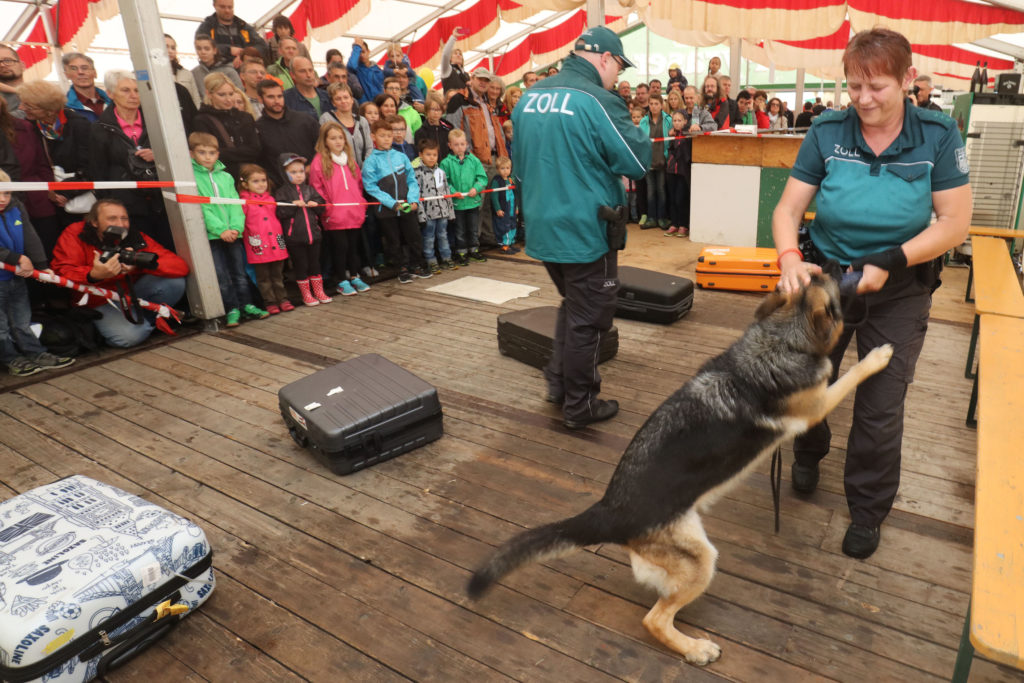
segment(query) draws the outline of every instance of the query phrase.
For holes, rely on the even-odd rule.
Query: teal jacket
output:
[[[483,196],[479,194],[487,185],[487,175],[481,161],[468,151],[462,161],[454,154],[450,154],[439,164],[447,177],[449,186],[452,192],[468,192],[471,188],[475,188],[478,194],[474,197],[462,197],[454,199],[454,210],[470,210],[480,207],[483,202]]]
[[[193,159],[192,163],[197,185],[197,195],[206,197],[239,199],[232,176],[226,172],[224,164],[218,160],[211,172]],[[202,204],[201,206],[208,237],[211,240],[220,239],[220,234],[226,230],[237,230],[241,235],[245,226],[245,218],[242,205],[234,204]]]
[[[672,116],[663,110],[661,115],[662,133],[659,137],[669,137],[671,132],[672,120]],[[650,139],[650,114],[643,117],[639,124],[639,129]],[[670,140],[663,143],[663,148],[666,160],[668,157]]]
[[[597,70],[584,59],[570,55],[560,73],[539,82],[523,93],[512,115],[517,140],[530,142],[513,144],[513,167],[521,188],[523,220],[529,225],[526,253],[534,258],[551,263],[592,263],[608,252],[605,222],[598,219],[598,207],[623,205],[626,201],[622,177],[642,179],[650,165],[652,147],[648,136],[632,123],[627,107],[619,94],[603,89]]]

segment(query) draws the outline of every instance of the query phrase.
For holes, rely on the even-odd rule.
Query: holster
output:
[[[621,250],[625,248],[628,216],[628,206],[620,205],[616,207],[600,206],[598,210],[598,218],[606,222],[606,236],[608,244],[610,250]]]

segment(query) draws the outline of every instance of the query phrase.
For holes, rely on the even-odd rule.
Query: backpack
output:
[[[52,354],[63,357],[74,357],[82,353],[99,349],[104,343],[92,321],[101,316],[92,309],[76,307],[60,313],[48,313],[40,315],[42,328],[39,340]]]

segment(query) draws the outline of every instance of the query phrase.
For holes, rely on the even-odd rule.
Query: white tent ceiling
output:
[[[342,36],[322,44],[311,38],[307,41],[315,62],[322,63],[327,49],[336,48],[348,56],[354,36],[363,37],[375,54],[383,50],[386,42],[395,40],[407,44],[423,34],[437,18],[456,14],[474,4],[475,0],[374,0],[367,15]],[[498,55],[530,34],[557,24],[578,8],[575,3],[551,2],[551,6],[568,6],[573,9],[559,11],[543,10],[520,22],[502,21],[493,37],[465,54],[467,64],[474,64],[491,54]],[[198,23],[212,12],[212,2],[208,0],[157,0],[165,31],[174,37],[179,47],[179,56],[185,66],[190,67],[195,64],[191,40]],[[128,57],[126,36],[119,16],[99,23],[99,32],[87,51],[96,60],[99,73],[124,66]],[[55,5],[57,0],[0,0],[0,35],[7,41],[23,37],[30,24],[32,11],[38,5]],[[278,13],[291,14],[299,0],[247,0],[236,4],[236,13],[251,24],[268,23]],[[978,51],[982,48],[1002,57],[1024,57],[1024,34],[1001,34],[974,44],[959,46]],[[1024,11],[1024,0],[1003,0],[988,2],[969,0]],[[622,11],[616,0],[605,0],[606,12]],[[626,21],[631,25],[639,22],[639,15],[631,14]]]
[[[311,38],[306,41],[315,62],[322,64],[327,50],[335,47],[348,57],[354,37],[363,37],[375,55],[383,50],[386,42],[397,41],[408,44],[423,34],[438,17],[455,15],[477,0],[372,0],[371,12],[342,36],[323,44]],[[193,67],[196,63],[192,47],[192,37],[200,21],[213,12],[211,0],[157,0],[165,32],[174,37],[179,47],[179,58],[186,67]],[[556,24],[576,10],[558,11],[539,11],[521,23],[502,21],[495,35],[475,49],[465,51],[466,64],[474,64],[491,53],[499,54],[531,33]],[[128,53],[126,37],[119,17],[99,22],[100,30],[87,51],[96,60],[99,73],[115,68],[124,68]],[[269,27],[269,20],[278,13],[290,14],[299,1],[282,2],[278,0],[247,0],[236,4],[236,14],[254,25],[261,21]],[[6,40],[16,41],[30,25],[27,21],[17,22],[23,10],[31,10],[37,3],[26,0],[0,0],[0,35]],[[40,5],[56,5],[56,0],[44,0]]]

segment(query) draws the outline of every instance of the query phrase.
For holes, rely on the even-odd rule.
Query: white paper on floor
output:
[[[428,288],[429,291],[492,304],[502,304],[517,298],[529,296],[532,292],[539,291],[537,287],[472,276],[465,276],[458,279]]]

